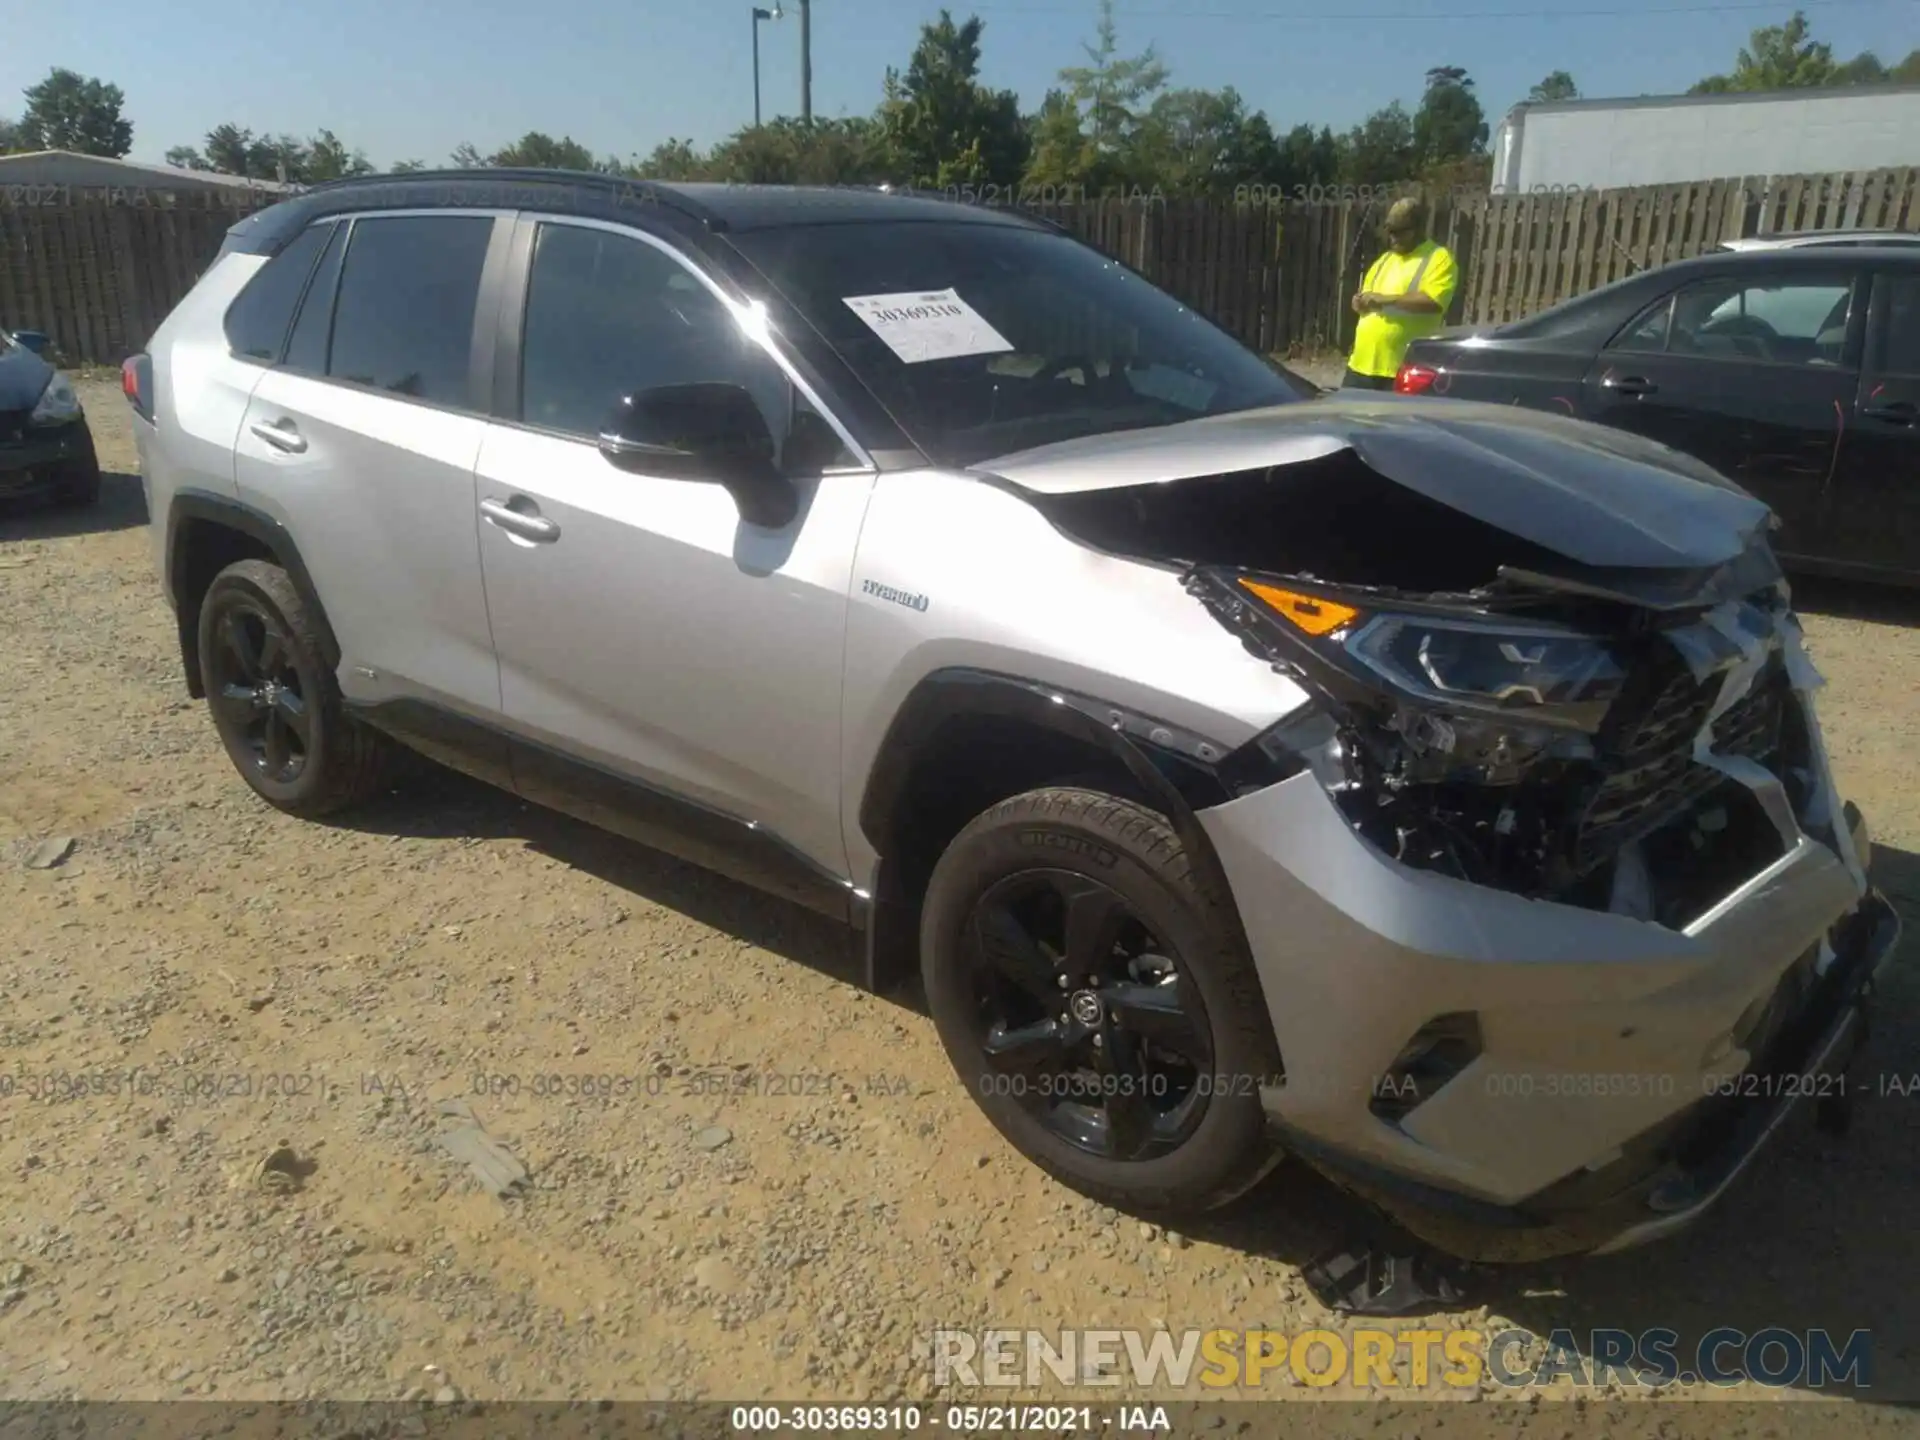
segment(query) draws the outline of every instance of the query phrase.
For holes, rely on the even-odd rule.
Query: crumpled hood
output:
[[[0,412],[28,410],[37,404],[54,372],[42,358],[22,345],[0,349]]]
[[[1709,569],[1741,556],[1770,519],[1768,508],[1701,462],[1641,437],[1553,414],[1449,399],[1373,395],[1321,399],[1144,430],[1123,431],[1043,447],[985,462],[975,468],[1037,495],[1066,495],[1284,467],[1350,450],[1375,473],[1426,498],[1586,566],[1602,569]]]

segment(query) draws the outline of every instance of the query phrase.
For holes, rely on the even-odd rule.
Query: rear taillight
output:
[[[148,356],[143,353],[127,358],[121,366],[123,392],[131,405],[144,418],[152,420],[151,385],[151,362]]]
[[[1424,394],[1431,390],[1440,377],[1440,372],[1434,368],[1414,363],[1406,363],[1401,366],[1395,378],[1394,389],[1398,394]]]

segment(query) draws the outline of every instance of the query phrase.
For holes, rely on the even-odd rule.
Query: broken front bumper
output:
[[[84,418],[61,426],[30,429],[23,424],[9,425],[7,416],[0,415],[0,496],[32,493],[53,484],[64,467],[87,458],[92,454],[91,437]]]
[[[1782,856],[1683,929],[1515,895],[1397,864],[1357,835],[1320,783],[1307,772],[1199,814],[1231,885],[1260,975],[1286,1072],[1261,1083],[1266,1110],[1289,1148],[1446,1250],[1469,1258],[1523,1260],[1637,1244],[1681,1227],[1720,1195],[1799,1098],[1835,1094],[1845,1081],[1808,1079],[1848,1060],[1872,975],[1892,948],[1899,922],[1861,877],[1864,833],[1828,846],[1802,833]],[[1436,1020],[1474,1037],[1442,1082],[1407,1108],[1395,1077],[1412,1041]],[[1790,981],[1797,986],[1792,1013],[1756,1026]]]

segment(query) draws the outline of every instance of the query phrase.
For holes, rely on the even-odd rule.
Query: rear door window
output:
[[[1677,295],[1667,345],[1669,353],[1712,358],[1830,367],[1843,364],[1855,283],[1853,272],[1837,269],[1831,272],[1802,272],[1772,277],[1728,277],[1691,286]]]
[[[367,217],[355,220],[342,265],[326,370],[328,377],[396,396],[467,409],[472,403],[471,365],[474,322],[482,272],[494,224],[492,217],[461,215]]]
[[[267,365],[279,361],[288,331],[314,263],[337,226],[325,222],[304,230],[255,274],[226,312],[224,328],[233,355]]]

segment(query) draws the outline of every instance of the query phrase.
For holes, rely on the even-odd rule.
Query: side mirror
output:
[[[9,332],[14,340],[37,355],[44,355],[50,343],[49,338],[45,333],[31,330],[18,330]]]
[[[798,496],[776,461],[775,444],[759,406],[745,387],[729,383],[699,383],[657,387],[623,396],[603,426],[598,442],[601,454],[617,468],[641,475],[721,484],[734,497],[743,521],[775,530],[791,522],[798,512]]]

